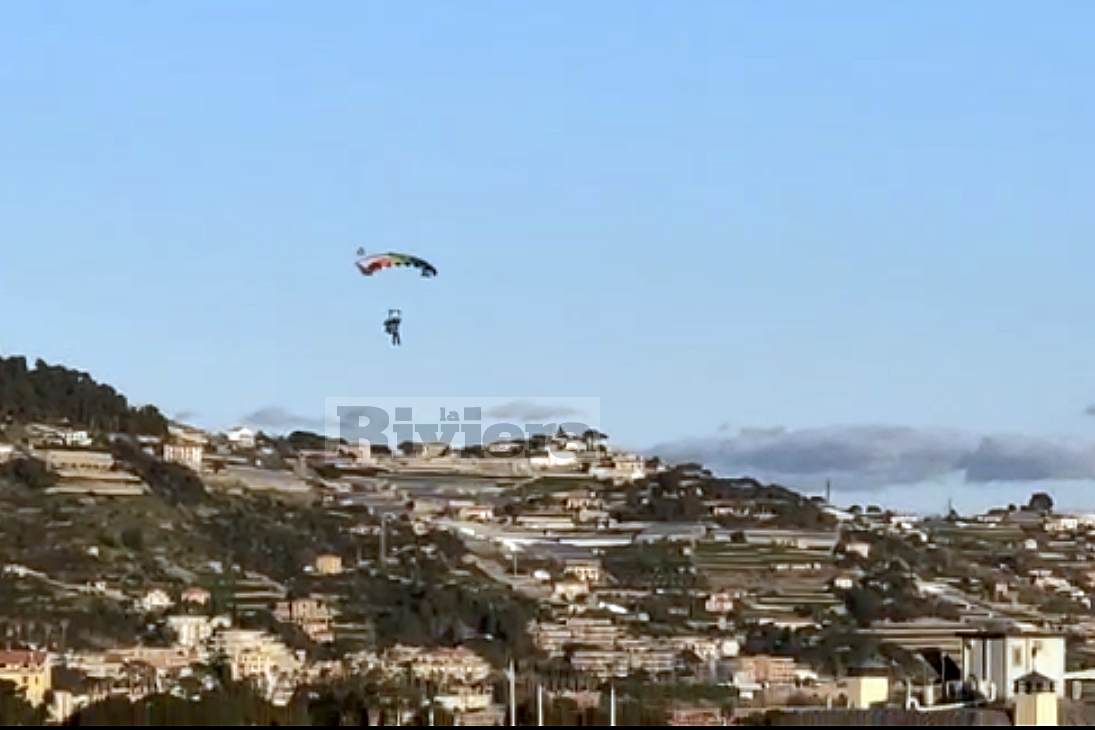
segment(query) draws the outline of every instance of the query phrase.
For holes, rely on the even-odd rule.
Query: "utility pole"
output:
[[[613,681],[610,685],[610,726],[616,726],[616,695],[615,684]]]
[[[509,665],[509,684],[510,726],[517,726],[516,707],[516,685],[515,666],[512,658]]]
[[[537,681],[537,708],[538,726],[544,726],[543,688],[540,680],[538,676]]]
[[[382,566],[387,556],[387,536],[386,529],[388,516],[388,513],[384,513],[381,517],[380,551],[380,562]]]

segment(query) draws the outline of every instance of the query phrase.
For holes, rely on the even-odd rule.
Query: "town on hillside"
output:
[[[11,377],[10,362],[0,368],[0,615],[4,640],[0,657],[0,717],[4,724],[149,724],[169,715],[179,724],[699,725],[998,724],[1095,724],[1095,515],[1061,513],[1046,493],[978,515],[916,516],[873,505],[841,506],[747,478],[718,478],[698,464],[672,464],[615,449],[608,434],[557,434],[466,449],[410,442],[394,450],[368,449],[304,431],[273,436],[241,427],[216,434],[165,419],[154,409],[133,409],[105,386],[73,386],[51,401]],[[59,384],[67,371],[43,370]]]

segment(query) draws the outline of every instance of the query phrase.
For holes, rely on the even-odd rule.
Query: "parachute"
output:
[[[371,276],[382,270],[395,267],[412,267],[421,271],[421,276],[429,278],[437,275],[437,270],[433,265],[423,259],[410,255],[395,253],[387,253],[367,255],[363,255],[363,251],[359,251],[359,257],[356,264],[360,272],[366,276]]]
[[[372,276],[378,272],[390,268],[411,267],[419,270],[424,278],[436,277],[437,271],[433,265],[423,259],[411,255],[394,253],[387,253],[367,255],[364,249],[358,249],[356,265],[361,274],[365,276]],[[399,330],[402,319],[400,309],[388,309],[388,317],[384,322],[384,330],[391,338],[391,345],[398,346],[402,343]]]

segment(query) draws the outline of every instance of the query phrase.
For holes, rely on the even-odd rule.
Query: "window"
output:
[[[1012,660],[1013,666],[1018,667],[1022,666],[1023,662],[1023,655],[1022,648],[1018,646],[1013,647],[1012,656]]]

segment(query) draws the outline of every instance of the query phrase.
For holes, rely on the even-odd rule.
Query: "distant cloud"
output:
[[[1095,416],[1095,405],[1090,405],[1084,409],[1083,414],[1087,416]]]
[[[650,451],[669,460],[701,462],[718,473],[747,475],[791,485],[807,480],[817,482],[831,477],[850,486],[877,487],[912,484],[958,477],[971,484],[1095,479],[1095,443],[1063,439],[1052,440],[1020,435],[986,435],[950,429],[920,429],[896,426],[861,425],[828,427],[790,431],[783,429],[749,429],[730,435],[663,443]]]
[[[488,417],[525,423],[549,421],[556,419],[582,415],[582,410],[561,404],[539,403],[526,399],[520,399],[497,406],[487,412]]]
[[[263,407],[245,416],[240,420],[246,424],[261,429],[276,431],[286,431],[298,429],[321,431],[324,427],[324,419],[320,417],[312,417],[295,414],[279,407]]]

